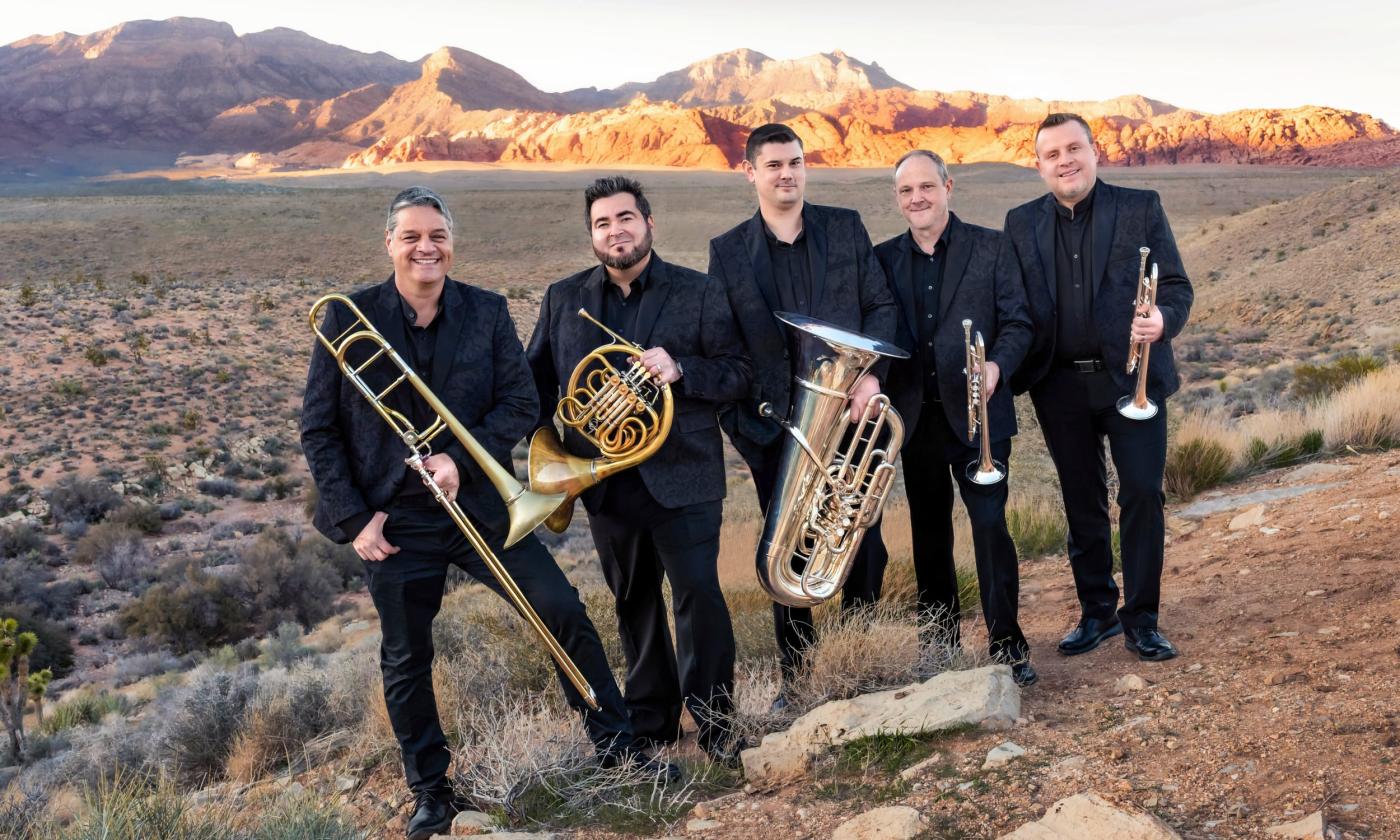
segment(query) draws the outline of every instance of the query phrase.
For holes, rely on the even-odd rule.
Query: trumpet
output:
[[[436,484],[423,462],[431,455],[431,442],[445,430],[458,440],[505,502],[509,518],[507,548],[525,537],[564,501],[564,494],[544,494],[528,491],[480,445],[349,298],[340,294],[329,294],[314,302],[307,319],[317,338],[336,361],[343,375],[369,402],[409,449],[405,461],[419,476],[499,582],[507,598],[533,630],[568,679],[594,711],[601,709],[595,693],[581,672],[543,622],[480,533],[466,517],[459,505]],[[411,420],[385,402],[389,394],[406,381],[436,416],[426,429],[416,430]],[[334,302],[346,307],[353,317],[351,324],[332,339],[322,331],[321,311]],[[382,357],[400,372],[385,388],[376,392],[361,374]],[[373,352],[362,362],[351,362],[349,352],[355,345],[366,343]]]
[[[836,594],[849,576],[856,552],[868,528],[878,522],[896,473],[895,460],[904,438],[904,422],[883,393],[871,399],[854,430],[846,416],[850,391],[880,357],[907,358],[909,354],[896,346],[805,316],[779,312],[774,316],[799,332],[802,359],[788,419],[775,418],[771,404],[760,405],[760,414],[776,421],[789,433],[779,459],[778,475],[758,546],[757,569],[760,584],[774,601],[795,607],[812,607]],[[882,449],[877,443],[888,430],[888,439]],[[841,449],[843,436],[849,434],[849,443]]]
[[[600,457],[591,459],[568,454],[555,428],[540,428],[531,438],[527,471],[531,488],[537,492],[565,495],[562,504],[543,522],[547,528],[561,534],[571,522],[575,497],[610,476],[650,458],[664,444],[674,417],[673,395],[668,384],[662,383],[636,359],[625,371],[619,371],[607,356],[621,352],[639,357],[644,348],[622,337],[580,307],[577,314],[609,334],[617,343],[600,346],[584,357],[574,368],[555,413],[565,427],[574,429],[599,450]]]
[[[986,353],[984,339],[979,330],[974,337],[972,331],[973,321],[965,318],[962,322],[965,336],[965,369],[967,388],[967,435],[969,444],[980,432],[980,459],[969,464],[966,469],[968,480],[980,485],[990,485],[1002,481],[1006,475],[1005,466],[991,457],[988,412],[989,399],[985,387]]]
[[[1126,368],[1128,375],[1137,374],[1135,393],[1119,398],[1117,405],[1118,412],[1125,417],[1136,420],[1146,420],[1155,416],[1159,408],[1147,397],[1147,382],[1149,358],[1152,343],[1134,341],[1130,340],[1130,345]],[[1137,284],[1138,292],[1134,302],[1135,318],[1148,318],[1155,304],[1158,282],[1158,267],[1156,263],[1152,265],[1150,275],[1146,269],[1150,248],[1143,246],[1140,250],[1140,266]]]

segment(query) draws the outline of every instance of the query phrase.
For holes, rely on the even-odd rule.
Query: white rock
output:
[[[1337,836],[1337,832],[1328,826],[1322,812],[1318,811],[1296,821],[1267,828],[1265,832],[1268,836],[1287,838],[1291,840],[1331,840]]]
[[[1070,756],[1055,762],[1049,769],[1050,778],[1061,779],[1077,774],[1085,768],[1087,761],[1084,756]]]
[[[1115,687],[1116,692],[1121,694],[1144,691],[1148,686],[1147,681],[1135,674],[1128,674],[1116,680]]]
[[[719,828],[722,824],[718,821],[710,819],[692,819],[687,822],[686,827],[687,833],[697,833]]]
[[[1229,531],[1239,531],[1248,528],[1256,528],[1263,525],[1265,509],[1265,505],[1257,505],[1235,516],[1228,525]]]
[[[494,821],[491,816],[482,812],[471,810],[467,810],[458,813],[452,821],[451,836],[469,836],[485,834],[491,831],[494,825]]]
[[[1112,838],[1116,840],[1180,840],[1180,836],[1154,816],[1138,811],[1126,811],[1110,803],[1095,793],[1090,792],[1072,796],[1057,802],[1049,808],[1045,816],[1036,822],[1028,823],[1008,834],[1002,836],[1000,840],[1088,840],[1092,838]]]
[[[346,793],[354,790],[359,785],[359,780],[353,776],[341,776],[336,779],[335,790],[339,793]]]
[[[1013,722],[1020,714],[1020,694],[1007,665],[994,665],[972,670],[944,672],[927,681],[900,688],[827,703],[798,718],[787,731],[766,735],[759,746],[744,751],[741,756],[748,781],[757,787],[772,786],[804,776],[813,757],[832,747],[860,738],[880,734],[911,734],[941,730],[968,724],[978,724],[993,717]]]
[[[927,770],[938,765],[942,759],[941,754],[935,753],[927,758],[907,768],[900,772],[900,778],[908,781],[916,778]]]
[[[984,770],[1002,766],[1025,754],[1025,749],[1012,742],[1008,741],[993,748],[988,752],[982,766]]]
[[[832,840],[912,840],[928,828],[927,820],[915,809],[907,806],[892,806],[874,809],[849,820],[837,827],[831,836]]]

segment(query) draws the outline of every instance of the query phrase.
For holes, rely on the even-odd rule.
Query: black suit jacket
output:
[[[716,415],[717,406],[748,394],[751,371],[724,289],[710,276],[665,262],[653,252],[646,289],[637,318],[637,334],[624,337],[645,348],[662,347],[682,366],[684,376],[672,386],[675,415],[670,433],[658,452],[635,468],[655,501],[669,509],[724,498],[726,491],[723,451]],[[540,404],[536,427],[552,426],[561,391],[580,359],[600,345],[614,343],[608,334],[576,314],[580,307],[601,318],[606,270],[599,265],[556,282],[547,289],[527,352]],[[597,450],[575,430],[569,428],[564,437],[565,448],[573,454],[596,458]],[[588,511],[597,513],[603,487],[599,485],[584,492],[581,497]]]
[[[1001,372],[1001,383],[989,402],[989,424],[994,442],[1011,437],[1017,430],[1010,382],[1032,343],[1032,325],[1016,257],[999,231],[963,222],[950,213],[947,250],[939,295],[934,351],[939,397],[950,425],[961,441],[967,439],[967,403],[963,319],[972,319],[974,331],[983,334],[988,361],[996,362]],[[909,360],[892,360],[885,389],[911,432],[917,425],[924,402],[925,367],[919,346],[913,260],[907,236],[902,234],[875,246],[875,252],[893,288],[901,316],[896,344],[915,349]]]
[[[1118,187],[1100,181],[1096,184],[1092,213],[1093,252],[1091,270],[1095,282],[1093,316],[1100,341],[1101,358],[1125,395],[1135,389],[1136,377],[1125,373],[1140,261],[1139,248],[1145,245],[1152,250],[1148,261],[1159,265],[1157,303],[1164,320],[1164,337],[1152,346],[1147,380],[1149,397],[1160,402],[1180,387],[1170,342],[1186,325],[1194,295],[1157,192]],[[1047,374],[1054,362],[1057,327],[1055,261],[1055,197],[1050,193],[1009,211],[1004,228],[1022,271],[1036,333],[1031,352],[1012,381],[1016,394],[1027,391]]]
[[[753,366],[753,379],[748,395],[720,413],[723,427],[742,454],[774,441],[782,430],[776,423],[757,414],[760,403],[770,402],[779,418],[788,415],[792,383],[786,327],[772,315],[781,308],[775,284],[762,215],[756,215],[710,241],[709,274],[723,283]],[[894,301],[858,213],[849,209],[803,204],[803,226],[811,257],[813,293],[812,316],[884,341],[894,341],[897,316]],[[880,362],[874,372],[883,379],[886,365]]]
[[[504,297],[448,278],[444,285],[430,388],[496,461],[511,471],[511,449],[533,425],[538,413],[537,395]],[[353,518],[385,509],[403,485],[408,448],[341,372],[333,357],[317,341],[312,352],[302,412],[301,441],[319,495],[313,523],[329,539],[343,543],[355,538],[340,526]],[[506,517],[505,505],[484,474],[448,430],[433,440],[433,451],[450,454],[462,475],[457,501],[470,518],[492,530],[503,530]],[[351,299],[403,358],[410,358],[398,290],[391,276],[386,282],[351,294]],[[397,369],[382,358],[363,373],[368,385],[379,392],[398,376]],[[343,306],[330,305],[322,331],[335,337],[350,324],[350,314]],[[406,382],[389,394],[388,403],[408,416],[416,395]],[[351,361],[363,361],[371,352],[364,343],[351,349]]]

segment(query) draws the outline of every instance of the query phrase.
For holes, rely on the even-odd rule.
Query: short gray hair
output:
[[[453,230],[453,218],[445,202],[435,191],[423,186],[413,186],[399,192],[392,201],[387,214],[385,231],[391,233],[395,230],[397,223],[397,213],[404,209],[417,206],[425,206],[434,208],[443,216],[449,232]]]
[[[943,183],[948,182],[949,176],[945,161],[937,153],[924,149],[914,149],[904,154],[896,163],[894,168],[896,176],[900,167],[911,158],[920,157],[930,160],[936,167]]]

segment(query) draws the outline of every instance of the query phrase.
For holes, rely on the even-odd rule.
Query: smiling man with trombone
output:
[[[948,207],[954,185],[943,160],[933,152],[918,150],[906,154],[894,167],[895,204],[910,225],[907,231],[875,247],[901,312],[897,345],[914,348],[909,358],[891,363],[886,391],[911,431],[901,451],[904,481],[909,502],[919,606],[935,623],[939,643],[958,646],[960,606],[953,554],[953,481],[957,484],[969,517],[983,613],[992,657],[1010,665],[1018,685],[1031,686],[1038,678],[1029,660],[1029,646],[1018,624],[1018,559],[1005,519],[1008,462],[1016,421],[1012,396],[1003,381],[1017,369],[1031,342],[1031,324],[1018,267],[1000,232],[962,222]]]
[[[441,604],[448,565],[456,565],[511,602],[556,661],[567,700],[580,714],[605,766],[641,757],[599,637],[578,595],[532,530],[564,501],[564,494],[542,495],[526,491],[512,475],[510,451],[538,417],[538,398],[504,298],[449,278],[453,257],[452,217],[439,195],[415,186],[395,196],[386,218],[385,245],[395,271],[387,281],[347,296],[330,294],[316,303],[309,318],[318,340],[313,349],[302,413],[302,445],[319,494],[313,523],[336,543],[351,542],[364,563],[367,585],[380,618],[382,637],[380,657],[387,711],[403,757],[406,780],[417,801],[406,831],[410,840],[421,840],[450,829],[452,794],[446,778],[449,754],[432,687],[432,624]]]
[[[606,582],[613,593],[627,669],[625,700],[637,738],[659,747],[679,740],[682,702],[698,724],[697,742],[713,759],[737,764],[737,745],[730,726],[735,648],[730,618],[716,570],[726,481],[717,407],[749,393],[750,367],[724,288],[710,276],[666,262],[652,250],[654,222],[648,200],[637,181],[615,175],[598,179],[584,191],[584,215],[598,264],[549,286],[527,352],[541,404],[530,456],[531,488],[542,491],[581,495]],[[673,648],[662,591],[663,575],[671,587],[676,638]],[[558,532],[568,524],[566,516],[546,523]],[[557,416],[564,433],[561,442],[554,425]]]
[[[1064,655],[1083,654],[1122,632],[1128,650],[1149,661],[1176,657],[1177,650],[1158,630],[1164,540],[1163,481],[1167,443],[1165,400],[1180,387],[1170,342],[1186,325],[1194,295],[1157,193],[1114,186],[1097,180],[1097,152],[1088,123],[1077,114],[1049,114],[1034,138],[1037,168],[1050,193],[1011,210],[1004,225],[1022,270],[1036,332],[1032,353],[1011,382],[1017,394],[1029,391],[1060,481],[1069,528],[1069,554],[1081,610],[1080,622],[1058,645]],[[1124,599],[1120,608],[1113,570],[1104,439],[1108,442],[1118,479]]]

